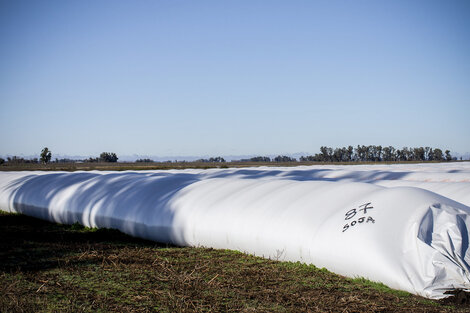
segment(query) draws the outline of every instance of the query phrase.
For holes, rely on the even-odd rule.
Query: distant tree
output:
[[[76,161],[72,159],[66,158],[58,159],[57,157],[55,160],[55,163],[75,163]]]
[[[219,156],[220,157],[212,157],[208,159],[199,159],[194,162],[198,163],[224,163],[226,162],[225,159]],[[247,161],[249,160],[244,160]]]
[[[419,161],[424,161],[426,159],[425,156],[425,148],[421,147],[417,147],[419,148],[413,148],[414,160]]]
[[[317,162],[321,161],[321,158],[319,154],[315,154],[314,156],[302,156],[298,159],[302,162],[306,162],[308,161],[313,162]]]
[[[320,153],[319,158],[320,156],[320,161],[325,162],[329,162],[333,161],[333,149],[330,147],[323,146],[321,147],[320,148]]]
[[[50,162],[52,155],[50,150],[46,147],[44,148],[43,148],[40,155],[40,159],[41,163],[42,163],[46,164]]]
[[[424,156],[425,160],[429,160],[430,151],[432,151],[432,148],[428,147],[425,147],[424,150]]]
[[[146,158],[142,159],[140,159],[136,160],[136,163],[153,163],[154,161],[154,160]]]
[[[395,155],[395,151],[394,147],[390,146],[386,147],[384,147],[383,150],[382,159],[385,161],[392,161],[394,159]]]
[[[21,157],[15,156],[12,157],[7,157],[7,159],[6,163],[9,164],[27,164],[32,163],[36,164],[40,161],[36,158],[29,159],[25,159]]]
[[[400,161],[408,161],[412,160],[412,152],[407,148],[409,147],[403,147],[401,151],[401,154]]]
[[[117,162],[118,158],[116,154],[111,152],[105,152],[101,153],[99,158],[101,162]]]
[[[379,161],[381,153],[382,148],[380,145],[380,151],[378,150],[378,146],[374,145],[370,145],[369,147],[369,151],[370,161],[374,161],[375,162]]]
[[[342,150],[339,148],[335,148],[333,151],[332,155],[331,155],[333,163],[334,162],[341,162],[342,156]]]
[[[19,156],[15,156],[11,157],[7,157],[7,163],[10,164],[16,164],[25,163],[25,162],[24,158],[18,157]]]
[[[441,149],[437,148],[435,148],[433,152],[433,160],[440,161],[444,160],[443,159],[443,154]]]
[[[347,156],[347,161],[353,161],[354,155],[354,148],[352,146],[348,146],[346,154]]]
[[[366,146],[362,145],[363,146],[358,145],[355,150],[356,156],[359,161],[366,161]]]
[[[449,150],[446,150],[445,152],[445,156],[447,161],[451,161],[452,159],[452,157]]]
[[[376,161],[382,161],[382,159],[383,149],[381,145],[377,145],[379,146],[376,146],[375,150],[376,154]]]
[[[387,147],[390,149],[390,160],[392,161],[396,161],[397,159],[397,149],[396,149],[392,146]]]
[[[428,147],[424,149],[430,148],[427,151],[426,159],[429,161],[433,161],[434,159],[434,150],[432,148]]]
[[[2,158],[0,158],[0,165],[4,164],[5,162],[6,161]]]
[[[271,159],[269,157],[257,156],[258,157],[253,157],[249,159],[249,161],[254,162],[271,162]]]
[[[275,162],[295,162],[298,161],[294,158],[293,158],[286,156],[282,156],[280,155],[276,157],[272,160]]]
[[[224,163],[226,162],[225,159],[219,156],[220,157],[211,157],[209,160],[209,162]]]
[[[333,152],[332,157],[333,161],[338,162],[346,162],[350,161],[349,151],[348,148],[344,147],[340,148],[335,148]],[[351,146],[350,148],[352,148]]]
[[[373,159],[373,153],[371,148],[373,147],[371,146],[364,146],[364,155],[365,161],[372,161]]]

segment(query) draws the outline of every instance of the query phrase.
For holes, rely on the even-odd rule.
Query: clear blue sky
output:
[[[470,1],[129,1],[10,1],[0,0],[0,154],[38,154],[45,145],[55,153],[74,155],[96,155],[105,150],[119,154],[166,155],[207,155],[268,154],[304,152],[316,153],[321,145],[336,146],[367,144],[439,147],[462,153],[470,151]]]

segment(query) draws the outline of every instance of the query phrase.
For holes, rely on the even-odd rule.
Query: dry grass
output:
[[[279,166],[284,167],[289,167],[311,165],[349,165],[394,164],[439,163],[436,161],[408,161],[404,162],[233,162],[219,163],[197,162],[149,163],[87,163],[51,163],[46,165],[42,164],[33,164],[29,163],[21,164],[6,164],[0,165],[0,171],[23,171],[27,170],[56,171],[73,171],[104,170],[108,171],[141,170],[158,170],[181,169],[189,169],[194,168],[198,169],[221,168],[227,168],[256,167],[262,166],[275,167]]]
[[[172,247],[130,237],[116,231],[89,229],[76,225],[59,225],[16,214],[0,214],[0,312],[151,312],[207,312],[211,311],[236,312],[458,312],[469,311],[469,306],[433,301],[390,289],[382,285],[359,279],[351,280],[311,266],[295,263],[278,262],[259,258],[232,251],[197,248]]]

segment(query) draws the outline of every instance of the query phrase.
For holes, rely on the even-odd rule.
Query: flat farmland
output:
[[[0,312],[7,312],[203,312],[213,311],[254,312],[467,312],[470,308],[463,293],[446,300],[435,301],[391,289],[383,285],[360,279],[349,279],[312,266],[264,259],[232,251],[201,248],[175,247],[134,238],[114,230],[85,228],[79,225],[67,225],[55,224],[18,214],[0,213]]]
[[[92,166],[87,168],[60,168],[61,164],[2,166],[0,198],[0,252],[0,312],[93,312],[97,311],[134,312],[197,312],[201,311],[268,312],[405,312],[467,312],[470,308],[469,295],[442,281],[431,280],[429,288],[421,290],[393,285],[405,264],[412,270],[422,268],[420,261],[434,265],[435,247],[442,249],[442,239],[449,225],[459,225],[443,254],[454,251],[456,260],[465,260],[457,243],[465,243],[469,200],[469,164],[464,162],[405,164],[361,164],[353,165],[321,164],[291,167],[300,163],[181,163],[78,163],[65,166]],[[408,242],[416,242],[427,249],[420,252],[421,258],[404,258],[401,253]],[[368,273],[382,258],[384,250],[394,258],[395,267],[380,266]],[[415,232],[405,225],[410,221],[427,229],[429,215],[435,223],[434,229]],[[441,300],[423,291],[432,290],[453,295]],[[389,288],[385,284],[422,295],[428,298]],[[444,268],[451,273],[451,264],[462,264],[457,262],[447,262]],[[322,255],[329,256],[328,262],[316,263]],[[412,282],[417,289],[421,287],[419,277]],[[348,273],[332,263],[351,268]],[[322,266],[342,275],[332,273]]]
[[[0,165],[0,171],[34,171],[38,170],[43,171],[78,171],[101,170],[114,171],[137,170],[159,170],[182,169],[199,169],[222,168],[233,168],[256,167],[264,166],[269,167],[291,167],[317,165],[362,165],[407,164],[415,164],[424,163],[421,161],[411,161],[401,162],[397,161],[389,162],[299,162],[225,162],[221,163],[211,162],[181,162],[150,162],[146,163],[132,162],[121,162],[63,163],[50,163],[46,165],[35,163],[11,164],[6,164]],[[426,161],[427,164],[440,163],[436,161]],[[455,161],[454,163],[459,163],[459,161]]]

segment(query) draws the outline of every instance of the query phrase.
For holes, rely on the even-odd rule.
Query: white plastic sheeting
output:
[[[79,222],[86,226],[115,228],[134,236],[186,246],[201,246],[231,249],[280,260],[299,261],[313,264],[350,277],[362,277],[430,298],[445,298],[444,292],[455,288],[470,289],[470,254],[469,250],[470,222],[470,163],[453,163],[447,164],[324,166],[281,168],[255,168],[233,169],[107,172],[0,172],[0,209],[24,214],[62,223]]]

